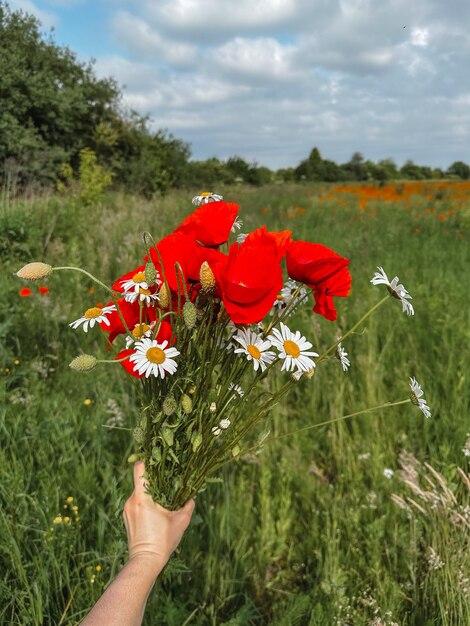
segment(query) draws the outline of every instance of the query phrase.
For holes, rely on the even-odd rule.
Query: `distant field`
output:
[[[433,413],[429,421],[412,405],[383,410],[269,443],[259,457],[248,456],[226,469],[222,480],[197,498],[196,514],[178,557],[153,593],[146,614],[146,625],[403,626],[467,626],[470,622],[470,428],[470,183],[436,181],[373,185],[291,185],[213,190],[238,203],[245,233],[264,223],[271,229],[291,228],[294,237],[322,243],[351,259],[353,289],[349,299],[337,298],[338,323],[331,323],[309,312],[291,319],[320,350],[355,323],[385,292],[369,282],[378,265],[392,277],[397,274],[412,296],[416,314],[410,318],[402,314],[400,303],[392,299],[346,344],[352,364],[346,375],[335,358],[320,366],[313,379],[301,383],[272,416],[267,427],[274,436],[373,406],[408,397],[408,376],[417,376]],[[191,196],[177,192],[151,202],[114,193],[94,207],[81,206],[76,199],[56,196],[4,203],[0,210],[0,254],[2,261],[0,312],[1,363],[0,445],[0,624],[23,625],[77,625],[125,560],[126,546],[121,511],[132,485],[127,458],[134,449],[130,431],[138,411],[137,390],[119,366],[98,369],[90,376],[75,374],[66,366],[79,351],[105,354],[101,334],[73,332],[67,324],[106,296],[79,274],[58,274],[42,285],[23,285],[12,273],[29,260],[43,260],[53,265],[80,265],[108,283],[136,266],[144,253],[140,233],[150,231],[156,240],[171,231],[191,209]],[[31,288],[31,295],[19,295],[23,286]],[[59,513],[70,522],[53,523]],[[390,479],[383,474],[386,468],[395,471]]]

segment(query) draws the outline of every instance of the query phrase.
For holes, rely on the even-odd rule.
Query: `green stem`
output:
[[[349,336],[374,312],[384,303],[391,297],[387,295],[362,316],[358,322],[323,353],[319,357],[316,362],[318,364],[325,359],[327,355],[337,348],[338,345],[342,342]]]
[[[293,431],[277,436],[267,438],[263,443],[265,443],[280,439],[306,431],[341,421],[360,415],[369,413],[384,408],[388,408],[405,404],[410,403],[411,399],[409,398],[405,400],[394,402],[389,402],[373,407],[328,420]],[[259,446],[255,446],[243,451],[243,454],[255,450]]]
[[[111,294],[112,298],[121,321],[129,336],[133,338],[133,337],[123,316],[118,303],[117,299],[113,290],[97,278],[87,271],[81,268],[73,266],[63,266],[61,267],[52,267],[53,271],[66,270],[70,270],[79,272],[84,274],[92,280],[98,284]]]

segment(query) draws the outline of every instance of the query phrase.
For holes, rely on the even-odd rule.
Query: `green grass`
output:
[[[349,299],[337,299],[338,325],[309,313],[293,319],[318,348],[325,348],[383,296],[383,290],[368,283],[378,264],[391,275],[398,274],[413,297],[416,317],[403,316],[399,302],[392,299],[346,344],[353,365],[346,375],[334,358],[321,366],[311,381],[303,381],[271,417],[267,427],[273,437],[371,406],[408,397],[408,376],[418,377],[434,415],[428,420],[412,405],[387,409],[271,442],[258,457],[247,457],[225,469],[222,483],[211,485],[197,500],[196,514],[179,553],[150,597],[145,624],[276,625],[467,625],[470,621],[469,494],[456,468],[468,469],[468,460],[462,452],[470,426],[468,267],[469,210],[442,224],[431,214],[417,224],[412,212],[399,205],[376,205],[377,212],[361,214],[353,204],[318,203],[318,186],[224,189],[226,199],[240,202],[245,231],[266,223],[270,229],[292,228],[295,237],[324,243],[350,259],[354,287]],[[1,363],[0,446],[0,623],[21,625],[78,624],[125,561],[126,545],[121,510],[131,490],[131,472],[126,460],[134,448],[128,431],[103,427],[110,423],[132,428],[138,412],[137,388],[119,366],[95,370],[92,376],[78,376],[66,366],[79,351],[104,353],[100,334],[73,332],[67,324],[103,297],[83,276],[63,273],[51,276],[48,296],[18,297],[21,282],[11,274],[27,261],[42,260],[56,265],[77,264],[109,283],[138,264],[143,253],[139,233],[149,230],[156,239],[168,233],[190,209],[190,198],[178,193],[152,202],[112,194],[98,207],[85,207],[61,197],[39,198],[2,207],[0,215],[0,252],[2,259],[0,314]],[[416,456],[422,492],[405,481],[398,458],[404,450]],[[79,521],[64,527],[53,523],[70,495],[79,509]],[[453,501],[423,462],[441,473]],[[284,211],[295,205],[306,213],[289,220]],[[401,509],[390,497],[394,494],[404,499],[409,510]],[[441,560],[433,570],[430,547]],[[386,467],[396,470],[392,480],[383,476]],[[410,457],[402,463],[410,469]]]

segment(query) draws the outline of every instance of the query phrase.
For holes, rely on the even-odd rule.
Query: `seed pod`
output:
[[[157,462],[161,461],[162,455],[160,447],[156,447],[158,446],[152,448],[152,458]]]
[[[143,443],[145,439],[144,431],[139,427],[136,427],[133,432],[134,439],[138,445]]]
[[[53,269],[50,265],[40,262],[33,262],[23,266],[17,273],[17,277],[28,280],[39,280],[48,277],[52,273]]]
[[[186,326],[190,331],[195,326],[197,318],[196,308],[192,302],[186,301],[183,307],[183,318]]]
[[[199,276],[202,289],[205,292],[210,292],[214,289],[216,284],[215,277],[207,261],[204,261],[201,266]]]
[[[165,399],[163,403],[163,411],[166,416],[170,416],[171,415],[176,411],[177,407],[177,403],[173,395],[169,394]]]
[[[128,463],[135,463],[135,462],[140,460],[140,454],[136,453],[134,453],[130,455],[127,460]]]
[[[196,452],[199,447],[201,446],[202,442],[202,435],[199,431],[195,431],[197,432],[194,432],[191,438],[191,440],[193,452]]]
[[[163,283],[158,293],[158,297],[160,304],[162,308],[166,308],[169,306],[170,300],[168,289],[165,283]]]
[[[233,458],[236,458],[240,453],[240,448],[238,444],[234,446],[231,451]]]
[[[97,365],[97,359],[93,355],[83,354],[74,358],[69,364],[70,368],[76,371],[82,372],[86,372],[91,370]]]
[[[145,273],[145,280],[149,286],[154,284],[157,277],[157,272],[155,267],[153,263],[151,262],[147,262],[145,266],[144,275]]]
[[[184,413],[189,414],[192,412],[193,404],[192,400],[187,394],[183,394],[181,400],[181,405],[184,412]]]
[[[162,436],[165,442],[169,447],[173,446],[174,442],[174,436],[173,431],[171,428],[167,427],[163,427],[162,430]]]

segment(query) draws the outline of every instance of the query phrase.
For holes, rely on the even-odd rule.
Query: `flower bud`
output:
[[[200,432],[196,431],[192,434],[191,440],[193,452],[196,452],[202,443],[202,435]]]
[[[163,283],[158,293],[158,297],[160,304],[162,308],[166,308],[169,306],[170,300],[168,289],[165,283]]]
[[[189,414],[192,412],[193,404],[191,399],[187,394],[183,394],[182,398],[181,399],[181,405],[184,412],[184,413]]]
[[[174,436],[172,428],[167,427],[169,426],[164,426],[162,429],[162,436],[165,442],[169,447],[173,446],[174,442]]]
[[[192,302],[186,301],[183,307],[183,318],[186,326],[189,330],[193,329],[196,323],[197,319],[197,315],[196,308]]]
[[[17,272],[17,277],[28,280],[38,280],[43,279],[47,277],[52,273],[53,269],[50,265],[40,262],[33,262],[28,264],[23,267]]]
[[[215,277],[207,261],[204,261],[201,266],[199,275],[201,286],[203,291],[208,292],[213,291],[216,284]]]
[[[157,272],[155,267],[153,263],[151,262],[147,262],[145,266],[144,274],[145,276],[145,280],[149,286],[154,284],[157,277]]]
[[[212,402],[210,405],[209,409],[211,413],[215,413],[217,410],[217,406],[215,402]]]
[[[163,404],[163,411],[166,416],[170,416],[171,415],[175,412],[177,408],[177,404],[175,399],[173,395],[170,394],[164,399]]]
[[[140,444],[144,443],[145,437],[144,431],[140,427],[136,427],[133,432],[134,439],[139,446]]]
[[[97,359],[93,355],[85,354],[81,354],[73,359],[68,366],[72,369],[79,372],[86,372],[91,370],[95,367],[97,363]]]

